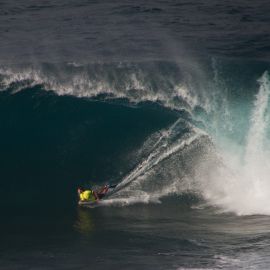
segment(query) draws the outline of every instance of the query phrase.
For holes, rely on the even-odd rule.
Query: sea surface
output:
[[[270,1],[238,0],[234,1],[198,0],[185,1],[167,0],[145,1],[47,0],[33,1],[1,0],[0,6],[0,270],[113,269],[270,269],[270,263],[270,74]],[[115,191],[95,208],[78,207],[77,187],[96,188],[108,183],[117,184]]]

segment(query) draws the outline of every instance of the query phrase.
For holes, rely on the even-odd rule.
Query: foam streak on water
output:
[[[180,179],[176,177],[170,178],[168,174],[165,173],[165,177],[158,183],[158,178],[160,178],[160,170],[165,171],[171,169],[164,167],[163,162],[170,158],[172,159],[176,157],[178,153],[194,143],[206,134],[201,131],[190,126],[190,131],[182,136],[179,133],[179,127],[184,125],[183,121],[177,120],[168,130],[164,130],[154,145],[154,150],[140,163],[121,181],[116,190],[116,194],[109,200],[107,200],[107,203],[114,204],[131,204],[137,202],[146,202],[153,201],[158,202],[159,198],[160,198],[176,191],[175,186],[180,183]],[[150,187],[154,185],[158,186],[156,190]]]

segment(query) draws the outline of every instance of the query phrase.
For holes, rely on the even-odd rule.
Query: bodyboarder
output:
[[[78,190],[77,190],[80,201],[85,202],[97,202],[104,197],[110,188],[114,188],[117,186],[115,185],[108,185],[108,184],[104,186],[99,190],[85,189],[84,189],[80,187],[79,186]]]

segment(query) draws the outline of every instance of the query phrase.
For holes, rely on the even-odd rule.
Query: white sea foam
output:
[[[254,107],[250,117],[250,128],[247,135],[245,156],[243,162],[241,156],[237,156],[237,153],[232,152],[230,148],[225,149],[223,148],[221,154],[224,166],[217,168],[212,168],[214,173],[207,179],[203,174],[201,178],[204,183],[201,192],[206,199],[214,205],[221,207],[225,211],[230,211],[241,215],[264,214],[270,215],[270,207],[269,203],[270,193],[270,159],[267,135],[267,110],[270,91],[269,77],[267,71],[258,81],[260,85],[258,93],[255,97]]]

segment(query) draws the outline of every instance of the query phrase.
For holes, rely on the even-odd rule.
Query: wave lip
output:
[[[198,105],[202,106],[202,101],[197,89],[192,84],[196,81],[189,80],[193,75],[202,76],[196,68],[185,64],[181,65],[170,62],[153,62],[131,63],[96,63],[85,65],[75,63],[59,64],[45,64],[37,66],[26,65],[18,67],[0,67],[0,90],[10,89],[14,93],[24,89],[38,85],[42,85],[45,90],[53,91],[59,95],[70,95],[78,97],[83,97],[94,98],[102,95],[107,98],[123,98],[127,99],[131,102],[136,103],[148,101],[157,102],[167,107],[179,110],[183,109],[190,112]]]

